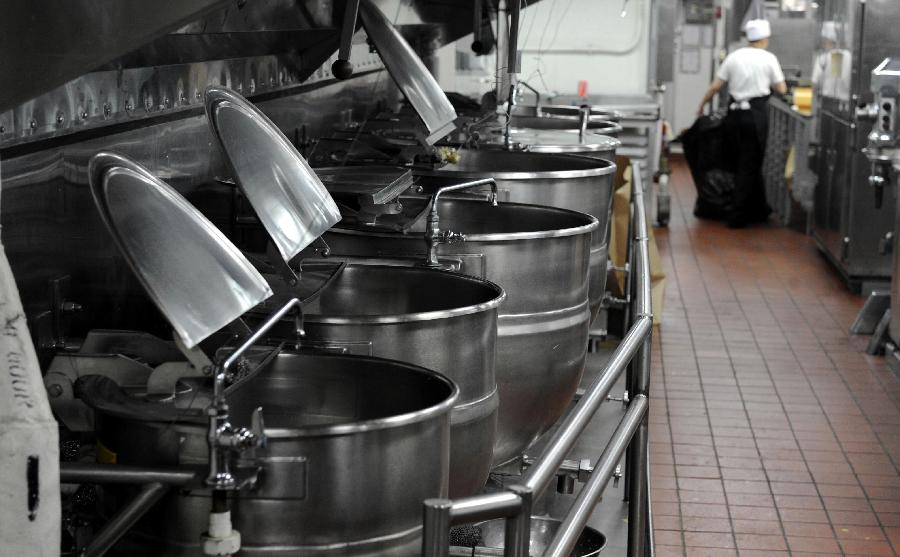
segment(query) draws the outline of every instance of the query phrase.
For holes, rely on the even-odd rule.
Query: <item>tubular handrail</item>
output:
[[[613,354],[604,372],[592,383],[573,410],[568,416],[536,461],[529,469],[524,480],[524,485],[534,491],[534,496],[539,497],[548,487],[566,456],[589,423],[600,404],[605,400],[610,391],[641,346],[651,327],[650,319],[639,319],[626,335]]]
[[[572,551],[593,510],[600,498],[616,467],[635,432],[647,413],[649,402],[645,395],[637,395],[617,428],[615,433],[601,455],[588,482],[578,495],[571,509],[544,553],[544,557],[567,557]]]
[[[455,500],[431,499],[424,501],[422,557],[446,557],[450,551],[449,526],[483,520],[506,518],[504,557],[527,557],[529,553],[531,504],[547,489],[566,457],[628,365],[632,364],[629,387],[631,398],[627,411],[596,464],[589,480],[581,491],[546,551],[543,557],[560,557],[569,555],[623,454],[628,450],[629,510],[628,553],[630,557],[643,557],[645,528],[649,518],[647,467],[647,417],[649,410],[650,343],[653,323],[647,221],[640,167],[636,163],[632,167],[632,211],[631,276],[634,281],[631,318],[632,324],[602,372],[593,382],[557,430],[541,454],[524,475],[519,484],[507,486],[504,491]]]

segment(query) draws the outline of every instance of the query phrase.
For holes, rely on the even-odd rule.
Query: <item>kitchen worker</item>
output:
[[[840,27],[838,22],[827,21],[822,24],[821,36],[822,40],[822,51],[815,57],[811,79],[813,85],[818,95],[846,102],[850,100],[852,55],[850,50],[838,48],[839,42],[838,38]]]
[[[772,92],[782,95],[786,93],[786,84],[780,64],[775,55],[767,51],[771,29],[768,20],[749,20],[744,28],[750,46],[738,49],[727,56],[717,71],[717,76],[710,85],[701,102],[697,115],[702,115],[706,106],[719,91],[727,84],[730,97],[727,116],[724,123],[726,159],[721,167],[735,173],[735,190],[731,215],[727,219],[729,226],[737,228],[752,224],[766,221],[771,210],[766,202],[762,171],[767,131],[767,101]]]

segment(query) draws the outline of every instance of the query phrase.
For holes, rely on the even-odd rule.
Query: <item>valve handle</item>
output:
[[[345,80],[352,76],[354,68],[352,64],[349,60],[351,52],[352,42],[352,38],[355,32],[360,0],[348,0],[345,9],[341,33],[338,59],[333,62],[331,67],[334,77],[340,80]]]

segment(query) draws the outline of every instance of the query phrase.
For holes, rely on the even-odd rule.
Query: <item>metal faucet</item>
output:
[[[586,105],[581,107],[580,112],[579,139],[580,143],[584,143],[586,139],[587,130],[590,119],[591,113],[591,107]]]
[[[535,95],[536,99],[535,105],[536,111],[536,116],[542,116],[541,107],[541,96],[539,91],[535,88],[523,80],[519,80],[516,85],[517,93],[518,95],[518,89],[520,86],[524,87],[529,90]]]
[[[444,243],[453,243],[465,241],[465,234],[448,231],[441,232],[439,227],[438,204],[440,196],[444,193],[486,185],[492,186],[489,201],[493,207],[498,205],[498,190],[494,178],[486,178],[440,188],[432,197],[431,206],[428,217],[425,234],[425,240],[428,250],[426,266],[431,267],[441,267],[437,255],[437,246]]]
[[[300,299],[293,298],[271,316],[239,347],[223,362],[216,365],[213,371],[213,399],[208,408],[209,426],[207,439],[209,452],[208,465],[208,474],[205,481],[206,485],[216,490],[232,490],[241,488],[230,469],[230,453],[264,446],[266,441],[261,406],[252,413],[250,428],[236,427],[230,423],[229,408],[225,394],[225,383],[229,375],[230,368],[242,358],[243,354],[288,313],[296,307],[295,328],[299,346],[299,338],[304,336],[303,317]]]

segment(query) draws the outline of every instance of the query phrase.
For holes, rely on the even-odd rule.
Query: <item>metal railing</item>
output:
[[[615,384],[627,369],[627,384],[631,399],[627,410],[605,449],[597,460],[590,478],[582,489],[545,552],[543,557],[563,557],[570,554],[623,455],[627,453],[626,471],[628,510],[628,557],[644,557],[650,553],[649,538],[648,422],[651,336],[652,332],[651,291],[646,208],[640,167],[636,163],[632,168],[632,235],[630,277],[632,282],[631,326],[599,376],[593,382],[557,430],[538,459],[528,469],[517,484],[508,486],[500,492],[459,499],[429,499],[424,502],[422,557],[446,557],[450,550],[450,528],[455,525],[500,518],[506,519],[504,557],[528,557],[532,503],[546,491],[569,452]]]

